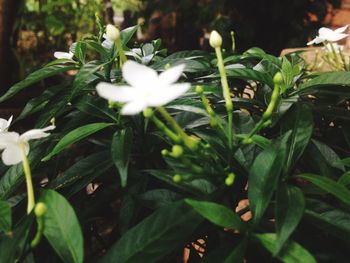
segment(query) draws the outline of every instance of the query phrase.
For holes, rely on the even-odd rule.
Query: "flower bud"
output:
[[[178,145],[174,145],[172,148],[172,155],[174,158],[178,158],[182,156],[184,151],[182,146]]]
[[[151,108],[147,108],[143,110],[143,114],[145,118],[151,118],[153,115],[153,110]]]
[[[278,72],[274,75],[273,80],[274,84],[277,85],[281,85],[283,82],[283,74],[282,76],[281,72]]]
[[[222,43],[222,38],[218,32],[214,30],[213,30],[210,35],[209,42],[211,46],[211,47],[216,48],[217,48],[221,47]]]
[[[45,203],[41,202],[37,203],[34,209],[34,214],[35,212],[36,217],[41,217],[46,213],[47,209],[47,207]]]
[[[204,90],[203,91],[203,87],[199,85],[197,85],[195,89],[195,90],[198,95],[202,95]]]
[[[253,143],[253,139],[251,138],[244,138],[242,142],[244,145],[250,144]]]
[[[181,175],[177,174],[173,176],[173,182],[178,183],[180,182],[182,178],[181,179]]]
[[[234,31],[231,31],[231,35],[232,45],[232,50],[234,53],[235,50],[235,46],[236,48],[235,43]]]
[[[226,178],[225,180],[225,184],[228,186],[230,186],[234,183],[236,175],[234,173],[230,173]]]
[[[161,153],[164,157],[165,156],[169,154],[168,150],[164,149],[161,151]]]
[[[120,33],[119,29],[114,26],[115,25],[108,24],[106,28],[106,35],[108,39],[115,42],[116,41],[120,38]]]
[[[272,120],[270,119],[266,121],[263,123],[263,128],[269,127],[272,123]]]

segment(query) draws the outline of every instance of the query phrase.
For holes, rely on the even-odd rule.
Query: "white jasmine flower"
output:
[[[347,30],[348,26],[347,24],[346,26],[333,30],[329,28],[323,27],[319,29],[318,34],[313,40],[307,43],[307,45],[318,44],[324,42],[324,41],[335,42],[340,40],[343,39],[349,35],[345,33],[343,33]]]
[[[66,52],[56,51],[58,52],[54,52],[54,57],[58,59],[72,59],[74,57],[74,53],[70,52],[72,51]]]
[[[8,132],[0,133],[0,150],[3,150],[2,155],[2,160],[5,165],[14,165],[20,163],[22,160],[22,154],[28,155],[29,151],[29,145],[28,141],[34,139],[38,139],[46,137],[50,135],[50,133],[46,133],[46,131],[52,130],[56,127],[52,125],[42,129],[33,129],[26,132],[21,135],[15,132]]]
[[[156,107],[164,105],[184,94],[190,87],[189,83],[175,83],[180,77],[186,65],[180,65],[170,68],[158,75],[156,71],[146,66],[128,60],[123,66],[122,71],[123,77],[130,86],[116,86],[109,83],[99,83],[96,88],[98,95],[110,101],[125,103],[121,111],[122,114],[127,115],[133,115],[138,113],[149,107]]]
[[[12,121],[13,117],[12,115],[8,120],[7,120],[0,118],[0,133],[4,132],[8,132],[7,131]]]
[[[103,34],[103,38],[106,39],[102,42],[102,46],[107,49],[111,49],[113,47],[114,43],[114,41],[108,38],[109,37],[105,34]]]
[[[321,49],[325,50],[329,52],[333,52],[332,45],[334,49],[337,54],[339,54],[342,50],[343,52],[344,47],[343,45],[339,45],[336,43],[328,43]]]

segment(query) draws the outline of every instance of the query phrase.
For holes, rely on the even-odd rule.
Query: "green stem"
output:
[[[160,113],[168,123],[169,123],[182,139],[186,147],[193,151],[197,149],[198,145],[198,141],[193,139],[184,132],[184,131],[167,111],[163,106],[157,108]]]
[[[232,132],[233,134],[232,125],[233,118],[232,114],[233,106],[230,94],[230,91],[224,66],[224,64],[221,49],[220,47],[216,47],[215,50],[217,58],[218,63],[217,63],[219,71],[221,78],[221,82],[223,90],[223,95],[225,100],[226,108],[228,115],[228,135],[229,147],[231,150],[232,146]]]
[[[176,143],[180,143],[181,142],[181,138],[172,131],[160,120],[155,116],[153,115],[154,116],[150,117],[151,119],[161,131],[163,131],[170,139]]]
[[[24,146],[21,146],[22,162],[23,167],[25,176],[27,191],[28,200],[27,205],[27,214],[29,214],[34,207],[35,205],[35,201],[33,185],[32,180],[31,172],[29,162],[27,156],[26,157]]]
[[[340,60],[339,62],[338,54],[337,54],[332,42],[330,42],[330,44],[333,56],[336,63],[338,69],[344,68],[343,67],[343,65],[342,67]]]
[[[117,42],[116,40],[116,44],[118,51],[118,52],[120,59],[120,69],[123,65],[127,60],[125,53],[123,49],[123,48],[120,38],[118,38]]]
[[[37,221],[37,231],[32,241],[31,242],[31,247],[32,249],[36,247],[40,242],[43,232],[44,226],[43,221],[43,217],[36,217]]]

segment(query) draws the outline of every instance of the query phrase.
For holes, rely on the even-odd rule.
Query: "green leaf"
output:
[[[11,230],[12,224],[12,217],[10,205],[7,202],[3,201],[0,200],[0,231],[8,232]]]
[[[131,128],[127,128],[116,132],[113,137],[111,147],[111,153],[113,161],[120,174],[121,182],[122,187],[125,187],[127,183],[129,159],[132,145],[133,135]]]
[[[311,80],[308,81],[303,84],[299,87],[298,93],[301,93],[310,92],[310,90],[317,88],[329,86],[334,86],[339,85],[346,86],[350,86],[350,75],[346,72],[327,72],[319,75]]]
[[[340,160],[337,160],[332,163],[333,166],[336,167],[340,167],[342,168],[344,166],[350,167],[350,157]]]
[[[188,238],[201,222],[202,218],[195,213],[192,209],[190,209],[182,202],[178,202],[162,208],[158,210],[131,229],[127,233],[123,235],[119,241],[110,248],[106,255],[99,260],[98,263],[105,263],[116,262],[120,263],[153,262],[160,262],[163,257],[176,250],[181,249],[186,242]]]
[[[63,196],[52,190],[45,190],[42,194],[41,201],[45,203],[47,207],[47,211],[44,216],[44,231],[43,233],[53,248],[63,261],[69,263],[83,263],[83,237],[79,222],[73,209],[68,202]]]
[[[13,230],[12,230],[10,235],[4,234],[6,235],[0,235],[0,248],[1,254],[0,259],[0,263],[5,263],[20,262],[19,259],[27,247],[28,236],[33,222],[34,217],[33,214],[30,214],[21,219]]]
[[[317,263],[317,262],[313,256],[304,248],[302,246],[295,242],[290,242],[286,244],[286,245],[277,257],[279,259],[285,263],[301,263],[299,262],[308,263]],[[276,245],[277,239],[277,238],[276,234],[270,233],[265,233],[263,234],[254,234],[254,237],[258,240],[260,244],[264,247],[271,253],[273,253]]]
[[[278,141],[272,144],[260,153],[256,158],[250,170],[249,175],[249,181],[248,196],[250,204],[254,217],[254,222],[257,223],[259,222],[269,204],[277,184],[278,179],[285,159],[286,149],[287,142],[290,136],[290,131]]]
[[[53,65],[51,66],[47,66],[34,72],[21,81],[12,86],[1,98],[0,96],[0,103],[10,98],[25,88],[46,78],[65,72],[71,70],[76,69],[76,66],[57,65]]]
[[[302,191],[297,187],[281,183],[277,189],[276,208],[276,220],[277,240],[274,255],[278,254],[281,249],[290,236],[296,228],[300,221],[303,215],[305,206],[304,197]]]
[[[112,125],[114,125],[110,123],[95,123],[91,124],[88,124],[75,129],[67,134],[59,141],[51,152],[47,156],[42,159],[43,161],[47,161],[51,159],[51,158],[59,153],[67,147],[67,146],[77,142],[103,129]]]
[[[350,205],[350,190],[349,190],[343,185],[327,177],[311,174],[302,174],[297,176],[299,178],[305,179],[306,180],[317,186],[322,189],[336,197],[343,202],[349,205]]]
[[[349,171],[345,173],[338,179],[338,183],[344,185],[346,187],[350,185],[350,171]]]
[[[239,216],[231,210],[226,207],[222,205],[211,202],[203,201],[199,201],[191,199],[185,199],[185,202],[189,205],[202,216],[212,223],[222,227],[230,228],[236,230],[241,230],[245,227]]]
[[[350,214],[343,211],[335,208],[325,203],[318,200],[312,199],[307,199],[306,205],[305,216],[306,220],[322,231],[327,235],[331,235],[337,238],[339,238],[350,244]]]
[[[234,249],[225,260],[224,263],[243,263],[244,261],[244,256],[246,251],[247,243],[247,239],[245,239],[240,242]]]
[[[138,25],[130,27],[129,27],[121,31],[121,36],[120,34],[121,41],[124,47],[125,46],[126,46],[132,37],[136,32],[138,27]]]
[[[286,176],[290,169],[294,166],[303,153],[309,142],[313,131],[313,117],[311,111],[307,105],[303,104],[295,104],[292,109],[288,111],[285,118],[282,119],[281,124],[282,134],[290,130],[292,132],[291,136],[291,140],[288,145],[287,162],[283,169]]]

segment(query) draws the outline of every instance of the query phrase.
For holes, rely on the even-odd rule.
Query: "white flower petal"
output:
[[[327,37],[329,38],[325,39],[331,42],[335,42],[343,39],[347,37],[348,35],[349,34],[339,33],[340,34],[336,33],[338,34],[333,34]]]
[[[3,151],[2,156],[2,160],[5,165],[14,165],[19,163],[22,161],[22,157],[21,148],[17,145],[13,145],[8,147]]]
[[[171,84],[177,81],[180,77],[182,73],[185,68],[185,64],[181,64],[168,69],[160,74],[159,76],[159,80],[162,84],[167,85]]]
[[[12,146],[18,144],[19,138],[20,137],[18,133],[14,132],[2,132],[4,133],[0,133],[0,149],[4,149],[10,146]]]
[[[33,139],[38,139],[46,137],[50,135],[50,133],[46,133],[46,131],[52,130],[56,128],[54,127],[56,126],[52,125],[42,129],[33,129],[26,132],[21,135],[20,138],[21,140],[26,141]]]
[[[334,32],[339,33],[343,33],[347,30],[349,25],[348,25],[341,27],[334,30]]]
[[[54,52],[54,57],[58,59],[72,59],[74,55],[72,52],[64,52],[56,51],[58,52]]]
[[[124,105],[121,111],[121,114],[126,115],[134,115],[139,113],[144,110],[148,106],[145,101],[141,100],[137,100],[130,102]]]
[[[158,82],[157,81],[158,79],[158,75],[156,71],[151,68],[148,67],[130,60],[127,60],[123,66],[122,71],[123,77],[131,86],[136,87],[142,87],[146,85],[153,85]]]
[[[187,92],[190,87],[190,83],[180,83],[176,84],[173,84],[167,87],[162,88],[164,89],[159,88],[157,96],[153,96],[148,98],[147,103],[149,106],[156,107],[164,105],[179,97],[185,93]]]
[[[6,132],[8,129],[12,121],[13,117],[12,115],[8,120],[0,118],[0,132]]]
[[[102,42],[102,46],[106,49],[111,49],[113,47],[114,43],[114,42],[110,40],[107,38],[105,38],[107,39]]]
[[[108,100],[118,102],[127,102],[131,101],[135,98],[136,92],[135,88],[134,88],[127,86],[117,86],[109,83],[101,82],[96,87],[97,92],[99,96]]]

